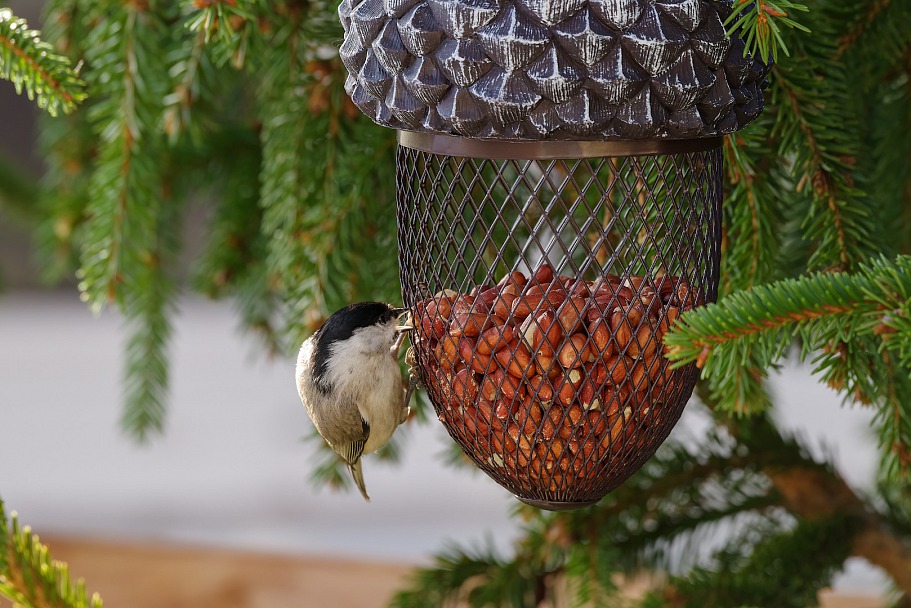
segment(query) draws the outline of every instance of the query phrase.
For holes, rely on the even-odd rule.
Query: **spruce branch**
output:
[[[517,562],[502,560],[493,549],[488,547],[473,549],[451,547],[437,555],[432,566],[415,570],[409,588],[398,592],[390,602],[390,608],[426,608],[465,604],[472,607],[499,606],[512,606],[516,608],[540,605],[535,599],[535,588],[529,584],[527,576],[517,576]]]
[[[794,438],[781,433],[765,418],[760,416],[737,423],[735,433],[719,429],[696,442],[665,444],[643,468],[594,507],[578,511],[550,513],[527,507],[518,508],[525,523],[513,554],[506,558],[488,550],[451,548],[439,555],[434,566],[417,571],[409,587],[392,600],[395,607],[454,605],[461,602],[471,606],[507,605],[526,606],[551,601],[561,606],[559,589],[569,592],[569,605],[624,606],[617,588],[618,577],[645,569],[670,571],[684,581],[693,569],[708,577],[710,570],[698,569],[707,556],[698,548],[727,537],[727,558],[718,563],[747,565],[727,568],[736,575],[729,587],[743,599],[757,586],[764,589],[770,605],[797,601],[788,595],[799,591],[801,598],[830,583],[831,576],[851,551],[852,537],[837,526],[827,530],[840,533],[827,541],[824,534],[809,533],[833,518],[830,505],[845,505],[844,500],[825,501],[840,494],[829,491],[840,478],[830,467],[814,460]],[[841,548],[802,565],[796,538],[815,539]],[[798,486],[784,482],[799,477],[818,490],[822,500],[806,503],[803,496],[779,490]],[[854,493],[849,495],[853,501],[847,505],[847,522],[858,522],[869,513]],[[731,536],[746,522],[755,533],[747,537]],[[704,597],[705,590],[695,586],[681,600]],[[780,565],[782,569],[758,567],[765,562]],[[655,606],[664,606],[658,593]],[[813,512],[822,503],[826,511]]]
[[[85,99],[84,84],[73,69],[68,58],[56,54],[52,46],[41,40],[37,31],[29,29],[25,20],[15,17],[9,9],[0,7],[0,78],[11,81],[20,95],[24,89],[30,99],[37,101],[38,106],[44,109],[52,116],[73,111],[78,104]]]
[[[261,0],[182,0],[182,12],[187,15],[185,27],[201,36],[204,42],[212,48],[218,65],[230,64],[237,70],[246,68],[248,57],[257,55],[256,49],[251,55],[251,46],[256,44],[259,34],[260,20],[267,9]]]
[[[814,372],[822,375],[829,385],[855,400],[877,405],[884,443],[893,473],[906,475],[911,461],[908,456],[911,443],[911,412],[901,396],[907,394],[911,377],[911,351],[908,346],[911,335],[911,257],[901,255],[894,262],[881,258],[853,273],[818,274],[795,280],[791,279],[733,294],[714,304],[685,314],[667,337],[668,356],[679,365],[692,361],[702,368],[712,392],[723,408],[728,409],[744,376],[744,368],[766,370],[788,355],[795,339],[802,343],[802,357],[816,353]]]
[[[728,182],[723,207],[727,238],[724,243],[723,268],[724,293],[751,287],[774,279],[783,239],[779,228],[783,220],[779,207],[781,198],[776,192],[776,185],[772,178],[774,172],[768,162],[770,152],[766,144],[771,126],[769,119],[761,119],[739,134],[726,136],[724,145],[725,167]]]
[[[888,81],[876,85],[872,90],[862,92],[876,98],[878,102],[871,111],[869,138],[870,142],[870,155],[866,156],[865,171],[871,175],[869,191],[882,225],[892,228],[883,232],[885,251],[911,253],[907,237],[911,232],[911,138],[906,137],[911,127],[911,63]],[[911,26],[908,26],[909,32],[906,46],[911,46]],[[911,22],[911,7],[907,7],[907,20]]]
[[[164,99],[163,130],[172,144],[193,125],[192,112],[195,103],[201,96],[201,88],[202,73],[206,70],[205,43],[204,32],[198,32],[187,54],[182,45],[175,45],[175,54],[171,59],[169,73],[173,79],[171,91]]]
[[[100,311],[106,302],[122,298],[131,291],[129,283],[134,277],[133,268],[149,267],[148,256],[153,248],[159,188],[161,181],[157,128],[164,92],[158,79],[145,77],[140,70],[161,74],[165,72],[156,14],[133,7],[100,14],[87,55],[88,72],[94,82],[112,83],[98,96],[105,95],[92,109],[92,120],[101,140],[97,163],[92,178],[80,273],[80,289],[93,310]]]
[[[276,285],[280,300],[289,307],[291,318],[297,329],[290,343],[298,345],[308,329],[301,329],[300,324],[308,325],[312,332],[330,312],[325,302],[325,282],[327,277],[325,258],[308,247],[314,236],[307,226],[321,220],[317,205],[324,166],[317,159],[321,151],[325,154],[307,111],[306,100],[302,94],[312,83],[306,68],[308,50],[300,22],[287,23],[276,35],[277,43],[269,54],[266,65],[271,66],[265,75],[259,103],[263,126],[260,134],[263,153],[260,196],[263,213],[262,230],[270,242],[265,263],[271,282]],[[331,235],[330,225],[324,225],[320,234]]]
[[[752,526],[735,538],[723,549],[715,554],[713,564],[695,569],[683,577],[675,577],[661,595],[667,606],[683,606],[687,608],[736,608],[742,606],[773,606],[785,608],[803,608],[816,603],[818,590],[827,586],[850,554],[850,539],[857,527],[857,521],[848,517],[835,517],[825,520],[801,520],[792,530],[780,531],[769,525]],[[744,553],[743,547],[749,547],[749,551]]]
[[[82,51],[80,43],[87,33],[86,26],[81,17],[86,7],[82,4],[82,0],[48,0],[45,5],[42,30],[45,38],[59,53],[69,57],[72,62],[78,65],[82,58]]]
[[[172,198],[174,182],[169,174],[170,158],[159,126],[167,87],[166,51],[171,41],[166,14],[159,14],[142,4],[130,4],[117,9],[102,9],[86,16],[95,23],[86,52],[87,73],[95,84],[108,83],[91,110],[90,119],[100,141],[89,184],[90,201],[85,210],[87,217],[80,228],[82,245],[78,275],[83,299],[97,312],[109,301],[117,302],[126,320],[129,336],[126,351],[126,402],[122,420],[126,429],[141,440],[163,427],[164,403],[168,379],[166,353],[174,288],[166,270],[179,245],[180,213]]]
[[[837,60],[841,60],[844,56],[861,38],[870,28],[870,27],[890,4],[890,0],[870,0],[866,11],[857,16],[856,21],[849,31],[843,34],[839,39],[836,53],[834,57]]]
[[[20,527],[17,514],[13,512],[9,523],[3,504],[0,499],[0,597],[4,597],[18,606],[26,608],[103,608],[101,597],[96,593],[88,597],[82,578],[74,582],[70,577],[67,564],[52,559],[47,548],[28,526]]]
[[[790,17],[795,11],[805,12],[809,11],[808,6],[787,0],[778,0],[774,2],[767,0],[736,0],[731,14],[725,21],[724,25],[728,27],[728,35],[740,35],[746,42],[744,53],[763,58],[773,58],[777,63],[779,50],[786,55],[790,54],[782,33],[782,27],[792,28],[805,32],[811,31]]]
[[[686,313],[664,341],[669,347],[668,356],[679,365],[695,361],[702,369],[705,378],[721,373],[726,359],[738,364],[747,361],[751,350],[760,351],[761,367],[768,367],[784,355],[795,338],[803,338],[805,353],[856,335],[880,335],[886,343],[893,342],[901,353],[911,328],[905,316],[911,301],[911,256],[900,256],[893,263],[883,258],[862,267],[857,273],[820,273],[800,279],[789,279],[732,294],[717,303]]]
[[[811,203],[802,226],[804,238],[815,247],[808,263],[810,270],[823,269],[851,270],[858,262],[876,254],[877,231],[868,199],[857,171],[859,122],[848,104],[832,104],[831,99],[849,99],[853,84],[845,66],[833,59],[835,30],[838,13],[824,5],[813,12],[814,36],[788,36],[802,60],[776,64],[773,68],[771,99],[777,110],[771,138],[775,143],[775,153],[791,171],[797,192],[808,198]]]

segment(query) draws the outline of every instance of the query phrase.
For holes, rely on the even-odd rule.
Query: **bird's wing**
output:
[[[353,437],[348,441],[338,446],[337,451],[347,464],[352,465],[358,461],[362,454],[370,433],[370,425],[361,417],[362,432],[358,437]]]

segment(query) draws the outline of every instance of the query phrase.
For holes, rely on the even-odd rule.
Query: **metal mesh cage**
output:
[[[718,282],[722,156],[720,148],[671,154],[563,159],[505,160],[444,155],[399,145],[397,163],[397,200],[401,280],[405,304],[414,311],[416,326],[412,336],[419,373],[440,420],[468,456],[493,479],[527,503],[553,509],[581,507],[596,502],[640,468],[670,433],[692,392],[698,374],[693,365],[671,371],[661,339],[680,312],[716,299]]]

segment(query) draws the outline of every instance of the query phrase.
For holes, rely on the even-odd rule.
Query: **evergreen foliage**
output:
[[[700,363],[705,377],[697,392],[714,416],[712,437],[667,444],[638,474],[596,506],[579,512],[550,514],[522,507],[523,534],[512,554],[451,546],[394,598],[393,606],[499,605],[786,606],[810,606],[848,557],[863,557],[888,572],[904,602],[911,602],[911,505],[907,491],[911,458],[911,74],[911,2],[892,0],[737,1],[728,28],[743,32],[754,52],[775,58],[764,114],[746,131],[727,137],[721,301],[684,314],[666,340],[675,359]],[[113,302],[128,320],[126,428],[140,438],[165,428],[168,338],[178,292],[184,288],[235,301],[241,324],[273,352],[289,356],[328,313],[355,299],[397,300],[393,166],[394,134],[362,117],[344,94],[344,71],[336,52],[341,36],[334,3],[321,0],[134,0],[117,4],[95,0],[49,0],[43,29],[49,48],[7,11],[0,9],[0,71],[51,111],[70,114],[45,121],[41,134],[48,167],[37,206],[21,202],[34,194],[17,186],[13,173],[0,171],[0,206],[34,212],[48,279],[77,275],[82,296],[96,311]],[[770,420],[774,403],[765,386],[767,371],[794,354],[813,363],[815,373],[849,402],[874,407],[881,439],[882,473],[875,496],[859,496],[830,465],[810,457],[795,438],[782,435]],[[183,220],[191,204],[205,204],[211,213],[208,239],[186,288],[176,278]],[[621,599],[621,581],[643,568],[667,571],[645,599]],[[316,466],[318,480],[339,484],[337,459]]]
[[[18,94],[25,91],[29,98],[36,101],[39,106],[54,116],[61,112],[66,113],[71,112],[85,97],[82,82],[71,68],[71,64],[67,58],[57,54],[51,45],[41,40],[39,32],[29,29],[25,20],[16,18],[8,8],[0,8],[0,78],[12,81]]]
[[[807,6],[786,0],[775,2],[766,1],[736,0],[734,4],[734,10],[726,22],[732,32],[742,30],[746,44],[744,52],[762,57],[771,57],[778,62],[779,49],[789,55],[787,45],[782,35],[782,26],[795,28],[805,32],[809,31],[805,26],[788,16],[795,11],[808,12]]]
[[[907,399],[911,389],[911,256],[901,256],[894,262],[882,259],[863,265],[857,273],[821,273],[798,279],[790,279],[733,293],[717,304],[711,304],[686,315],[666,341],[670,349],[669,357],[681,363],[697,362],[721,409],[739,412],[755,409],[756,405],[740,388],[747,380],[744,375],[771,368],[788,355],[796,339],[801,345],[801,357],[812,357],[816,372],[831,386],[857,401],[879,408],[887,470],[907,480],[911,463],[911,406]]]
[[[563,605],[652,608],[678,606],[710,608],[750,606],[815,606],[817,590],[827,585],[851,552],[851,540],[867,518],[882,512],[853,494],[846,494],[844,509],[818,518],[804,518],[772,480],[784,470],[796,470],[837,483],[837,474],[828,464],[814,460],[793,437],[783,435],[762,414],[684,444],[666,444],[637,474],[595,506],[581,511],[546,513],[525,506],[518,509],[527,522],[514,554],[506,559],[489,549],[448,548],[432,566],[416,571],[407,590],[400,591],[391,602],[394,607],[466,605],[474,607]],[[638,599],[623,595],[620,582],[644,569],[661,569],[671,573],[658,589]]]
[[[101,608],[104,604],[97,593],[88,597],[83,579],[72,581],[66,564],[52,559],[46,547],[28,526],[20,527],[16,513],[8,522],[3,504],[0,500],[0,598],[4,598],[23,608]]]

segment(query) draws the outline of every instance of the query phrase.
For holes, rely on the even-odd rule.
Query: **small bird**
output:
[[[296,364],[296,377],[299,394],[305,408],[318,431],[331,447],[346,463],[354,481],[365,499],[369,501],[362,474],[361,455],[377,451],[389,441],[397,427],[408,418],[411,386],[406,395],[397,359],[397,355],[406,331],[412,328],[411,324],[399,325],[398,320],[408,311],[379,302],[363,302],[349,305],[332,314],[319,329],[302,344]]]

